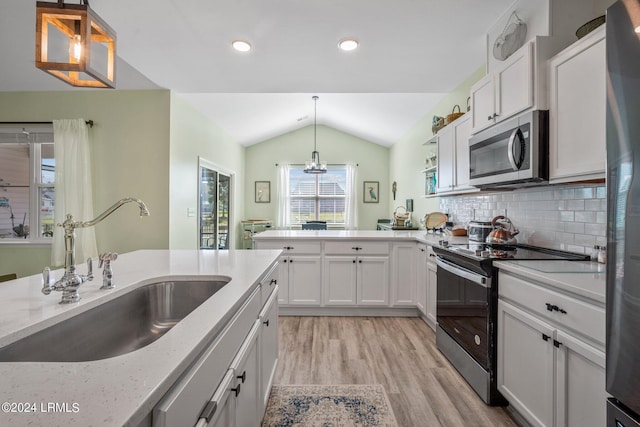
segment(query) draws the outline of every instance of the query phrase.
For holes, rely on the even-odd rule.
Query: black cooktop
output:
[[[434,246],[443,252],[438,251],[441,255],[450,252],[469,258],[476,260],[547,260],[589,260],[589,256],[570,252],[533,246],[524,244],[503,245],[497,244],[475,243],[472,242],[467,244],[442,245]]]

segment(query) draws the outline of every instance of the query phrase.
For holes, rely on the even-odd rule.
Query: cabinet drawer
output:
[[[371,255],[389,255],[389,246],[387,242],[342,241],[339,242],[335,241],[327,241],[325,244],[325,254],[338,254]]]
[[[321,241],[310,241],[294,240],[290,241],[282,240],[256,240],[255,245],[256,249],[278,249],[283,250],[283,254],[320,254],[321,250]]]
[[[272,292],[276,287],[277,283],[279,263],[276,263],[263,277],[260,281],[261,297],[261,304],[264,305],[267,301]]]
[[[195,362],[195,363],[172,388],[164,397],[154,410],[153,419],[153,427],[161,427],[195,425],[202,410],[211,398],[215,385],[220,384],[252,326],[255,322],[261,307],[260,292],[257,288],[247,301],[213,342]]]
[[[524,280],[501,271],[499,275],[499,292],[500,298],[506,299],[546,319],[553,321],[558,327],[571,329],[587,337],[596,342],[605,345],[605,309],[597,306]]]

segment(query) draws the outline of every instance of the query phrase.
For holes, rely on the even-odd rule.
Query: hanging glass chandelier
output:
[[[317,142],[317,104],[318,96],[313,96],[312,98],[314,101],[314,149],[310,161],[306,161],[304,171],[305,173],[316,174],[322,174],[327,172],[327,164],[320,161],[320,157],[319,153],[316,148]]]

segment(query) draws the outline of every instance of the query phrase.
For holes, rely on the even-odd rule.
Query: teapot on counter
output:
[[[493,218],[491,222],[494,228],[486,238],[486,243],[501,244],[513,244],[517,243],[515,236],[520,232],[513,224],[510,219],[501,215]]]

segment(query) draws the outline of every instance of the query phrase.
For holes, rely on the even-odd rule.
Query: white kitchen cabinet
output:
[[[519,112],[534,106],[534,64],[533,57],[536,40],[526,43],[491,73],[472,86],[471,91],[471,113],[473,117],[471,128],[471,133],[475,133],[496,123],[510,117]]]
[[[396,306],[401,305],[411,305],[415,306],[416,302],[416,243],[394,243],[392,249],[393,258],[391,287],[392,293],[392,305]]]
[[[269,270],[263,277],[259,286],[243,304],[239,310],[194,363],[186,371],[153,411],[153,426],[160,427],[195,425],[202,427],[233,427],[256,426],[260,424],[278,360],[277,318],[278,314],[278,286],[270,283],[273,276],[273,270]],[[263,286],[267,287],[268,300],[263,304]]]
[[[227,374],[214,394],[211,401],[216,403],[215,411],[208,423],[207,423],[205,418],[201,418],[196,426],[197,427],[235,427],[236,423],[235,417],[236,409],[235,391],[231,391],[235,386],[235,372],[230,368]]]
[[[416,304],[418,309],[422,315],[426,316],[427,310],[427,282],[428,278],[427,261],[428,257],[426,244],[418,243],[417,248],[417,253],[416,257],[417,261],[417,280],[416,287],[417,285]]]
[[[265,411],[278,362],[278,310],[277,297],[278,286],[270,296],[259,316],[261,324],[261,329],[259,341],[260,353],[260,398],[259,419],[261,419]]]
[[[556,339],[559,344],[557,351],[557,377],[556,381],[557,399],[556,426],[578,427],[591,426],[606,426],[606,419],[605,402],[608,396],[605,389],[605,375],[606,371],[605,358],[605,353],[558,329],[556,333]]]
[[[357,300],[357,256],[325,256],[324,261],[324,271],[323,278],[325,286],[325,291],[323,297],[325,305],[355,305]]]
[[[388,305],[389,273],[389,245],[385,242],[342,241],[342,242],[331,241],[325,243],[324,271],[323,276],[324,286],[323,299],[324,305],[368,305],[379,306]]]
[[[287,271],[287,282],[289,289],[288,305],[309,305],[318,306],[321,302],[321,287],[322,283],[321,279],[322,265],[320,256],[301,256],[289,256],[284,259],[283,263]]]
[[[550,128],[549,149],[549,174],[550,182],[555,183],[591,179],[601,179],[605,177],[606,145],[605,123],[606,119],[606,58],[605,27],[602,26],[551,59],[549,64],[550,78],[549,124]]]
[[[357,285],[357,304],[363,306],[385,306],[389,304],[389,257],[377,256],[358,256]]]
[[[279,249],[283,251],[279,261],[277,280],[279,287],[279,305],[320,305],[322,261],[320,241],[292,240],[288,241],[282,240],[261,240],[256,239],[254,243],[255,249]]]
[[[437,192],[440,193],[453,191],[454,185],[455,148],[454,141],[454,125],[449,125],[438,131],[438,140],[437,145],[438,149],[437,170]]]
[[[231,365],[235,375],[235,385],[232,389],[236,401],[235,422],[235,426],[254,426],[259,424],[261,419],[260,412],[261,405],[260,380],[260,370],[259,347],[258,343],[261,329],[261,320],[257,319],[234,360]]]
[[[438,193],[477,191],[477,189],[469,185],[470,176],[469,165],[469,143],[471,120],[471,116],[466,114],[441,130],[438,135]]]
[[[436,256],[431,246],[428,246],[427,250],[428,254],[427,271],[427,301],[426,312],[427,322],[434,331],[437,324],[437,266],[435,262]]]
[[[554,329],[549,325],[503,301],[498,301],[498,389],[514,408],[534,426],[553,426],[554,418],[554,348],[553,343]]]
[[[501,270],[499,274],[498,335],[498,389],[518,412],[533,426],[604,426],[606,410],[604,333],[605,313],[601,304],[567,294]]]

